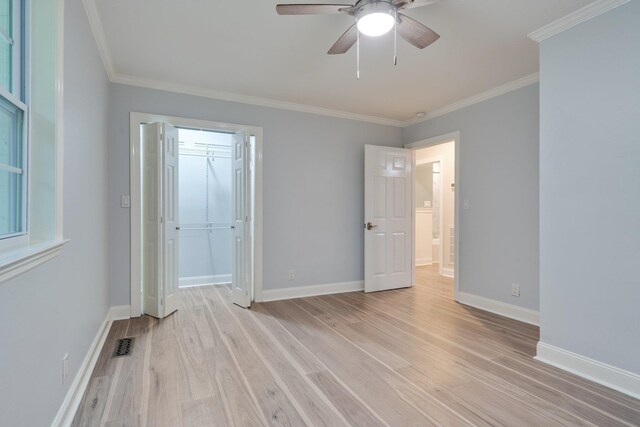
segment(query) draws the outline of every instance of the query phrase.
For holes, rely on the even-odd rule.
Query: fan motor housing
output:
[[[364,16],[374,13],[381,13],[394,14],[396,9],[396,5],[388,1],[372,0],[361,0],[356,3],[354,7],[356,10],[354,14],[355,18],[359,19]]]

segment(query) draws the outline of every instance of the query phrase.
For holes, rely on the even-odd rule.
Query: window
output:
[[[63,16],[59,0],[13,0],[0,0],[0,284],[45,262],[58,255],[67,241],[63,237],[61,172],[62,168],[62,74]]]
[[[27,162],[27,126],[28,110],[25,101],[25,92],[23,84],[25,58],[22,40],[24,28],[24,8],[22,0],[0,0],[0,240],[25,234],[27,230],[26,194],[27,184],[26,168]]]

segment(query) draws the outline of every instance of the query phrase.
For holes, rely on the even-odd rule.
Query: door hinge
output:
[[[161,223],[165,222],[163,221],[163,217],[160,217],[160,223]]]

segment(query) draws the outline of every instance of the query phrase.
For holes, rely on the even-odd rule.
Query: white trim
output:
[[[232,275],[230,274],[208,275],[203,276],[199,276],[179,277],[179,288],[210,285],[223,284],[227,284],[231,283],[232,279]]]
[[[433,264],[433,259],[431,258],[417,258],[415,261],[415,265],[416,267],[421,266],[429,266]]]
[[[120,306],[113,306],[110,308],[109,315],[110,320],[114,321],[117,320],[129,319],[130,317],[130,306],[128,305],[122,305]]]
[[[131,256],[130,285],[131,317],[137,317],[141,315],[142,310],[140,258],[141,250],[139,237],[141,233],[141,209],[140,202],[141,198],[140,185],[140,136],[139,123],[166,122],[178,126],[200,129],[208,129],[237,132],[244,131],[255,136],[255,173],[254,218],[253,293],[255,299],[260,297],[262,288],[263,274],[263,188],[262,180],[263,174],[263,132],[262,127],[251,126],[218,122],[180,117],[131,112],[130,117],[130,194],[131,198],[130,219],[131,234],[130,239]]]
[[[64,146],[64,60],[64,0],[58,0],[57,4],[56,53],[56,83],[55,130],[55,208],[56,228],[55,233],[57,241],[63,239],[63,207],[64,203],[63,194]]]
[[[115,73],[110,79],[113,83],[160,90],[195,96],[259,106],[280,109],[326,116],[373,123],[391,126],[399,127],[403,126],[404,121],[392,119],[320,107],[283,101],[272,99],[234,93],[201,87],[168,82],[146,78]]]
[[[639,400],[640,398],[640,375],[615,367],[561,348],[544,343],[540,341],[537,345],[537,354],[534,358],[539,361],[556,367],[621,392]]]
[[[415,150],[447,142],[454,141],[454,150],[455,154],[454,167],[454,180],[455,184],[454,207],[454,229],[455,233],[454,238],[454,255],[455,259],[453,276],[454,280],[454,300],[459,301],[460,288],[459,251],[460,247],[461,223],[461,189],[462,189],[460,161],[462,153],[461,146],[461,132],[454,132],[410,143],[405,145],[405,148]],[[439,256],[441,257],[438,261],[442,275],[443,269],[443,245],[439,245]],[[412,233],[412,240],[415,239],[415,216],[414,214]],[[443,197],[441,197],[441,226],[443,219]],[[415,258],[415,242],[412,242],[412,258]],[[414,284],[416,280],[414,266],[412,274],[412,280]],[[444,180],[442,180],[441,191],[444,192]],[[442,226],[440,236],[443,236]],[[415,199],[413,203],[415,206]]]
[[[3,164],[0,164],[0,170],[6,171],[12,173],[18,174],[22,174],[23,173],[23,169]]]
[[[141,266],[142,259],[141,255],[142,251],[141,235],[142,229],[141,216],[142,214],[140,201],[142,196],[141,193],[141,146],[139,126],[141,119],[130,113],[130,120],[130,203],[130,260],[131,264],[130,271],[130,317],[139,317],[142,313],[142,275]]]
[[[543,27],[528,34],[528,37],[539,43],[553,36],[584,22],[600,15],[612,9],[627,3],[630,0],[598,0],[567,15],[559,19],[548,24]]]
[[[406,127],[432,119],[467,107],[505,94],[519,89],[535,83],[539,82],[539,73],[534,73],[505,84],[467,98],[461,100],[440,108],[428,112],[425,116],[404,121],[401,127]]]
[[[15,106],[23,111],[26,115],[29,108],[18,96],[14,94],[4,87],[0,86],[0,96],[5,98],[11,103]]]
[[[77,373],[57,414],[52,423],[52,427],[65,427],[70,426],[87,387],[93,370],[96,364],[112,323],[109,311],[98,331]]]
[[[253,260],[253,288],[252,286],[250,297],[257,301],[262,297],[263,281],[263,253],[264,249],[263,242],[263,148],[263,141],[262,130],[260,130],[260,138],[256,134],[254,152],[254,189],[253,212]]]
[[[464,292],[460,292],[458,301],[462,304],[477,308],[483,310],[506,317],[534,325],[539,327],[539,312],[499,301]]]
[[[113,321],[129,318],[129,306],[114,306],[109,309],[93,340],[73,381],[51,425],[53,427],[67,427],[71,425],[74,417],[79,406],[107,337]]]
[[[440,262],[440,274],[446,277],[453,278],[455,278],[455,274],[454,269],[443,267],[444,263],[445,262]],[[442,246],[444,245],[440,245],[441,247],[440,253],[442,254]],[[455,252],[455,248],[454,246],[454,250]]]
[[[57,256],[61,252],[62,248],[69,240],[61,240],[59,241],[49,242],[41,244],[28,245],[9,252],[3,255],[0,259],[0,283],[9,280],[34,268]]]
[[[282,300],[314,296],[352,292],[364,291],[364,281],[354,281],[352,282],[344,282],[312,285],[284,288],[263,290],[261,296],[261,300],[256,300],[259,302],[264,302]]]
[[[103,25],[96,5],[95,0],[82,0],[94,38],[95,39],[98,51],[109,80],[113,81],[115,74],[112,57],[106,38]]]

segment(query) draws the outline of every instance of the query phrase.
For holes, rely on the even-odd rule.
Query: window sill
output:
[[[36,267],[57,256],[61,251],[63,246],[71,240],[57,240],[48,242],[33,244],[18,248],[7,252],[0,256],[0,283],[7,281]]]

